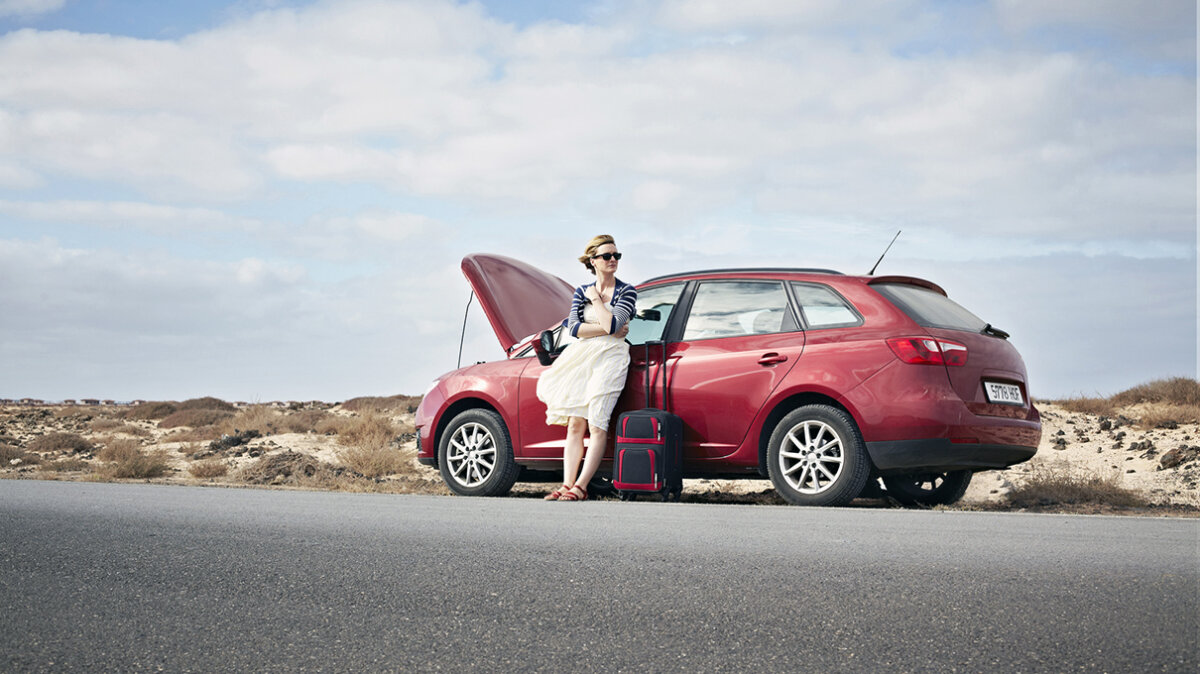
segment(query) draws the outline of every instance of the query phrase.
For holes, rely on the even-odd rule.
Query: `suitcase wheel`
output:
[[[619,496],[620,500],[625,501],[630,501],[635,500],[635,495],[630,492],[620,491]]]

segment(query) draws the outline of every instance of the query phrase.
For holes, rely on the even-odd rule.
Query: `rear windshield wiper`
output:
[[[1010,334],[1004,331],[994,327],[989,323],[982,329],[981,333],[1001,338],[1007,340],[1010,336]]]

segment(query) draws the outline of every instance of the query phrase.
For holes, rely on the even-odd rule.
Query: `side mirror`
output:
[[[554,335],[552,331],[547,330],[540,333],[539,338],[534,342],[533,347],[539,362],[542,366],[550,366],[552,363],[556,354],[554,354]]]
[[[656,309],[644,309],[637,312],[636,317],[642,320],[656,322],[661,321],[661,312]]]

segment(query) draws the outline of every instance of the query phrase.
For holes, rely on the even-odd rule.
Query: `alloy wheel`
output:
[[[829,424],[818,420],[806,420],[790,428],[784,438],[779,453],[779,467],[781,476],[793,489],[803,494],[815,495],[824,492],[836,483],[844,464],[844,451],[842,438]]]
[[[496,464],[497,444],[490,430],[478,422],[469,422],[458,427],[453,433],[449,441],[446,459],[450,474],[454,480],[465,487],[477,487],[491,476]]]

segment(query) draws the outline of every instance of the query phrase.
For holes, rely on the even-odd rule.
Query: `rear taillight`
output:
[[[904,337],[887,340],[888,345],[900,360],[908,364],[942,365],[959,367],[967,365],[968,351],[966,345],[946,340],[942,340],[926,337]]]

